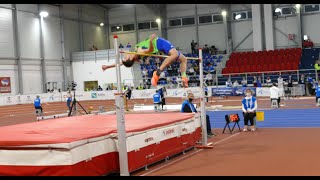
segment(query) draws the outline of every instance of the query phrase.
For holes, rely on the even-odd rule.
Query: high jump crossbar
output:
[[[164,55],[159,55],[151,54],[141,53],[126,51],[120,51],[120,53],[127,54],[133,54],[143,56],[158,57],[162,57],[166,58],[170,56]],[[185,57],[189,60],[200,60],[198,61],[202,60],[200,58],[190,57]]]

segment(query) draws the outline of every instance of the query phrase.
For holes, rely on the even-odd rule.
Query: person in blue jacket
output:
[[[318,107],[320,104],[318,104],[318,100],[320,97],[320,81],[319,79],[318,84],[315,88],[316,98],[316,103]]]
[[[40,112],[42,115],[43,109],[41,105],[41,100],[39,95],[37,95],[35,100],[34,101],[34,106],[36,110],[39,109],[40,109],[41,112]]]
[[[156,93],[153,95],[153,99],[155,110],[157,110],[155,111],[160,110],[160,104],[162,104],[161,100],[161,96],[158,89],[157,91],[156,89]]]
[[[256,115],[256,111],[258,106],[257,104],[257,100],[254,96],[253,98],[253,93],[250,88],[245,91],[245,96],[242,100],[242,108],[244,119],[244,127],[243,131],[245,132],[248,131],[248,123],[250,120],[250,125],[251,125],[250,129],[251,131],[255,131],[254,118]]]

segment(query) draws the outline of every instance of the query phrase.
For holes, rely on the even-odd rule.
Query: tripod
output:
[[[87,115],[88,113],[78,101],[76,100],[75,95],[75,90],[73,90],[74,92],[72,104],[69,110],[68,118],[69,117],[70,117],[72,113],[73,109],[76,110],[76,103],[84,110]]]

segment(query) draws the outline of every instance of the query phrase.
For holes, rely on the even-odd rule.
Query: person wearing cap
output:
[[[40,109],[42,115],[43,109],[41,105],[41,102],[40,97],[41,96],[37,95],[35,100],[34,101],[34,106],[36,110],[39,109]]]
[[[243,98],[242,103],[242,108],[244,119],[244,127],[243,131],[245,132],[248,131],[248,123],[250,120],[250,129],[251,131],[255,131],[254,118],[256,115],[256,111],[258,106],[257,104],[257,100],[254,96],[253,98],[253,92],[249,89],[248,88],[245,92],[245,98]]]

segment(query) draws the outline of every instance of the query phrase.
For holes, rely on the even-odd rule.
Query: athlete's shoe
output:
[[[153,74],[151,81],[151,83],[153,86],[157,86],[158,84],[159,76],[157,75],[157,71],[154,71]]]
[[[186,77],[182,77],[182,80],[184,88],[188,88],[188,78]]]

